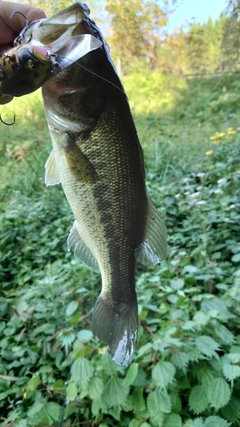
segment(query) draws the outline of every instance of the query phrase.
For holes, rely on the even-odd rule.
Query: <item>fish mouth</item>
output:
[[[40,20],[29,24],[21,31],[21,37],[18,36],[15,40],[16,45],[20,43],[23,44],[31,43],[32,46],[51,45],[53,51],[55,52],[63,48],[66,43],[71,39],[79,35],[89,34],[97,38],[103,43],[103,37],[95,23],[89,16],[90,11],[87,5],[83,3],[76,3],[71,6],[54,14],[48,18],[43,18]]]

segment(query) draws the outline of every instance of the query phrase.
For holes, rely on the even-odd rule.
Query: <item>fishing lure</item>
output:
[[[61,41],[61,36],[56,42],[45,45],[40,42],[35,46],[31,45],[27,43],[21,44],[26,32],[33,23],[29,24],[26,18],[26,25],[18,37],[14,41],[15,46],[5,53],[0,60],[0,97],[5,96],[21,96],[33,92],[43,85],[45,81],[55,76],[76,61],[88,53],[98,48],[102,45],[101,41],[93,36],[88,34],[79,35],[70,39],[67,42]],[[15,12],[13,15],[20,12]]]

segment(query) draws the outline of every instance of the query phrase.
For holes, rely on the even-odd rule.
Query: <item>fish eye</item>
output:
[[[35,63],[32,59],[28,59],[25,64],[25,67],[29,69],[33,69],[35,64]]]

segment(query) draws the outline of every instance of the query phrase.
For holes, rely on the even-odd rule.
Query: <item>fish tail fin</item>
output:
[[[116,305],[109,303],[109,301],[100,295],[97,300],[94,309],[92,321],[92,329],[94,334],[100,339],[108,344],[108,350],[116,363],[122,366],[127,366],[131,363],[135,350],[137,337],[138,323],[138,311],[136,294],[131,302],[116,304]]]

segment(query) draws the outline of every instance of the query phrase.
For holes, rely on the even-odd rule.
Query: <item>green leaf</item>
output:
[[[138,364],[136,363],[132,363],[129,368],[125,377],[123,381],[123,386],[129,387],[128,386],[132,385],[138,373]]]
[[[198,268],[192,265],[188,265],[184,267],[183,270],[183,274],[186,273],[194,274],[198,272],[199,270]]]
[[[231,259],[232,261],[233,262],[237,262],[235,263],[240,262],[240,253],[236,253],[238,254],[233,255]]]
[[[182,369],[185,373],[186,371],[186,369],[189,362],[189,356],[187,353],[181,352],[174,352],[171,357],[171,360],[174,365],[179,369]]]
[[[176,372],[176,368],[175,367],[172,363],[163,361],[159,361],[154,367],[152,371],[152,378],[155,383],[158,387],[164,388],[166,387],[173,382],[174,376]]]
[[[222,378],[216,378],[210,383],[209,384],[207,390],[207,397],[210,405],[214,407],[217,410],[224,406],[229,402],[231,394],[230,388],[228,383]]]
[[[66,390],[66,394],[67,402],[75,401],[77,394],[77,388],[76,384],[71,381],[67,386]]]
[[[164,421],[164,427],[182,427],[182,421],[181,417],[177,414],[173,414],[175,413],[168,415]]]
[[[139,412],[144,411],[146,407],[145,400],[143,396],[143,388],[141,387],[135,387],[133,391],[131,396],[132,398],[133,403],[135,412]]]
[[[103,397],[104,403],[105,401],[106,406],[111,407],[119,406],[125,403],[127,397],[130,389],[119,384],[119,380],[117,378],[113,377],[109,379],[104,388]]]
[[[232,395],[230,400],[227,405],[222,408],[221,411],[225,418],[229,421],[234,422],[240,419],[240,398],[235,397],[237,396]]]
[[[41,411],[44,405],[44,402],[35,402],[33,406],[28,410],[27,415],[30,417]]]
[[[194,387],[193,387],[190,394],[189,399],[189,403],[190,407],[195,414],[199,414],[207,409],[208,405],[209,405],[206,393],[206,389],[207,388],[202,385],[198,385]]]
[[[215,310],[218,312],[219,316],[219,317],[222,321],[225,320],[227,321],[229,318],[231,314],[228,309],[226,305],[223,301],[216,297],[212,297],[211,299],[204,300],[201,305],[202,310],[208,314],[209,311]]]
[[[28,382],[26,386],[27,390],[27,391],[31,391],[32,392],[36,390],[39,385],[41,381],[40,380],[40,374],[36,374],[38,375],[33,376]]]
[[[27,420],[21,419],[23,420],[21,420],[15,424],[14,423],[14,427],[27,427]]]
[[[0,401],[5,399],[8,395],[8,392],[4,392],[0,393]]]
[[[170,285],[172,288],[172,289],[177,291],[178,290],[182,289],[184,286],[184,280],[182,279],[173,279],[171,280],[170,281]]]
[[[233,382],[235,379],[240,377],[240,366],[237,365],[233,365],[229,363],[224,363],[223,366],[223,373],[224,377],[228,380],[233,384]]]
[[[83,329],[84,330],[80,330],[77,334],[77,337],[80,341],[87,342],[91,341],[93,337],[93,334],[91,330],[87,330]]]
[[[92,400],[91,404],[91,408],[92,414],[96,417],[98,417],[99,413],[99,412],[103,407],[103,401],[102,397],[99,397],[97,398],[93,400]]]
[[[79,386],[80,390],[85,389],[91,376],[93,375],[94,369],[90,362],[85,358],[81,357],[74,361],[74,362],[72,366],[71,373],[71,377],[77,386]]]
[[[117,372],[118,366],[112,359],[109,353],[110,352],[105,352],[102,357],[100,363],[104,371],[107,375],[114,374]]]
[[[67,316],[71,316],[78,308],[78,302],[76,301],[71,301],[68,305],[66,309],[66,314]]]
[[[89,396],[92,399],[94,399],[101,396],[103,392],[103,380],[99,376],[95,376],[90,379],[88,390]]]
[[[193,318],[194,322],[196,322],[196,324],[200,326],[206,326],[210,319],[209,315],[202,312],[203,311],[198,311]]]
[[[145,422],[141,424],[140,427],[151,427],[151,425],[149,423]]]
[[[131,420],[129,424],[129,427],[140,427],[141,421],[138,420],[134,418],[134,419]]]
[[[206,387],[207,387],[209,383],[211,383],[214,378],[214,371],[210,369],[206,369],[206,367],[203,368],[198,370],[197,375],[198,380]]]
[[[227,358],[232,362],[230,363],[236,364],[240,363],[240,353],[230,352],[232,353],[227,354]]]
[[[196,327],[197,326],[195,321],[188,320],[182,325],[182,329],[184,330],[188,330],[195,331]]]
[[[193,420],[188,420],[184,425],[183,427],[205,427],[205,425],[202,420],[202,418],[197,418]]]
[[[204,335],[196,338],[196,346],[200,352],[208,357],[216,356],[216,353],[214,353],[218,350],[220,350],[220,347],[218,343],[210,337],[208,336],[204,336]]]
[[[171,394],[171,398],[172,408],[172,412],[176,413],[180,413],[182,409],[182,403],[180,398],[178,394]]]
[[[171,400],[166,390],[161,390],[160,388],[156,388],[153,392],[149,393],[147,400],[147,404],[150,414],[151,418],[156,419],[155,417],[158,410],[161,413],[169,413],[171,410]]]
[[[121,407],[117,405],[113,406],[112,408],[108,409],[108,413],[117,420],[120,421],[121,411]]]
[[[59,421],[61,410],[62,409],[61,406],[54,402],[46,402],[44,406],[45,413],[54,421]]]
[[[224,325],[219,325],[215,327],[215,332],[216,334],[219,338],[221,343],[227,345],[232,345],[234,341],[234,337],[233,333],[228,330]]]
[[[222,418],[218,416],[209,416],[205,421],[205,427],[230,427],[231,423],[229,423],[225,420]]]

